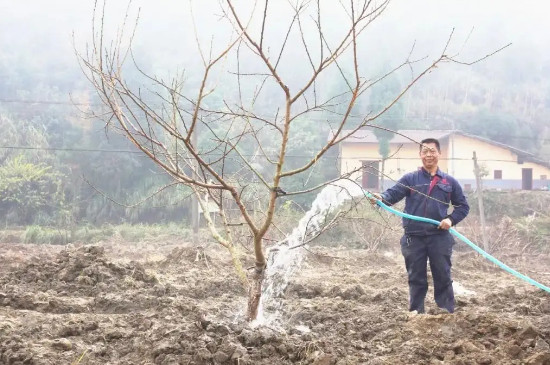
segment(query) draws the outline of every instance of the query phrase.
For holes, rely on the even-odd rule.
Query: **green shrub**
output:
[[[4,218],[11,223],[20,224],[42,222],[49,220],[54,215],[53,211],[63,204],[64,199],[62,185],[62,175],[51,166],[41,163],[34,163],[26,161],[24,156],[20,155],[4,163],[0,168],[0,216]]]
[[[485,215],[487,220],[493,222],[500,220],[504,215],[514,219],[527,216],[537,212],[550,215],[550,192],[546,191],[483,191],[483,199]],[[478,202],[477,194],[473,193],[469,193],[467,197],[471,208],[470,215],[479,215]]]

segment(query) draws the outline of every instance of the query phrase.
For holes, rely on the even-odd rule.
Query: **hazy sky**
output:
[[[365,35],[365,41],[384,46],[390,54],[402,55],[416,41],[418,55],[438,53],[454,27],[455,33],[452,52],[462,49],[462,54],[465,60],[484,55],[500,46],[511,42],[512,46],[488,61],[495,65],[509,60],[529,62],[530,58],[550,60],[550,31],[545,14],[549,13],[550,3],[543,0],[520,2],[509,0],[393,0],[386,12]],[[0,46],[4,59],[17,60],[24,64],[32,64],[35,72],[42,65],[55,64],[70,68],[77,67],[70,38],[74,32],[79,49],[84,50],[84,44],[91,39],[91,19],[94,2],[89,0],[0,0]],[[172,68],[174,63],[185,65],[185,59],[196,55],[196,45],[189,14],[189,1],[147,0],[135,0],[132,6],[131,18],[135,19],[136,10],[141,7],[140,23],[134,45],[146,58],[153,59],[157,68]],[[193,1],[197,28],[201,37],[208,40],[213,32],[218,37],[229,28],[219,18],[220,13],[217,1],[211,0]],[[117,25],[122,22],[127,1],[111,0],[108,5],[106,20],[108,24]],[[273,13],[277,13],[277,8],[286,8],[289,3],[285,0],[271,1]],[[339,6],[337,0],[321,0],[324,9]],[[328,26],[338,27],[339,20],[336,16],[327,20]],[[276,19],[270,19],[267,25],[275,28],[283,26]],[[240,0],[236,4],[250,3]],[[534,74],[541,70],[528,70]],[[466,38],[469,42],[461,48]]]
[[[516,1],[506,0],[392,0],[388,8],[385,17],[389,22],[393,22],[396,28],[391,31],[399,33],[400,29],[416,29],[421,35],[423,30],[443,31],[453,27],[468,29],[475,25],[477,33],[484,36],[488,33],[498,33],[512,42],[519,41],[528,36],[541,45],[550,39],[546,14],[550,11],[550,4],[543,0],[531,0],[520,3]],[[94,2],[89,0],[51,0],[46,2],[42,0],[0,0],[1,25],[4,31],[2,42],[7,38],[23,35],[23,39],[31,37],[40,42],[46,41],[45,37],[52,35],[59,37],[54,40],[64,42],[63,36],[67,37],[72,30],[87,31]],[[179,28],[188,8],[188,1],[149,0],[133,0],[133,8],[142,7],[141,16],[144,22],[158,30],[174,28]],[[209,0],[193,1],[196,12],[211,12],[219,14],[217,1]],[[122,0],[111,0],[109,6],[119,11],[125,8],[127,2]],[[321,5],[327,8],[339,6],[337,0],[323,0]],[[271,1],[272,7],[286,6],[287,0]],[[109,14],[112,20],[117,14]]]

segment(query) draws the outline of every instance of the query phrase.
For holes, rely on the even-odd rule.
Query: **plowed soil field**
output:
[[[317,364],[550,364],[550,295],[518,280],[469,251],[455,252],[453,273],[457,291],[457,310],[453,315],[436,310],[430,291],[427,300],[427,314],[409,313],[406,274],[400,252],[371,252],[341,248],[312,248],[282,297],[282,312],[279,324],[251,327],[243,318],[247,294],[237,279],[226,252],[212,243],[200,251],[188,243],[174,241],[134,243],[112,241],[93,245],[48,246],[42,245],[0,244],[0,364]],[[550,284],[550,259],[548,255],[526,256],[503,255],[503,261],[546,285]]]

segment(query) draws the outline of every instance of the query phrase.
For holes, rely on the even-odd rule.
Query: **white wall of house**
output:
[[[484,188],[507,189],[522,189],[522,169],[532,169],[532,181],[533,189],[540,189],[548,186],[550,177],[550,168],[533,162],[518,163],[518,155],[511,149],[474,138],[457,134],[452,134],[447,138],[440,140],[441,150],[440,168],[458,179],[462,185],[468,188],[475,188],[475,182],[474,167],[472,157],[475,150],[480,167],[489,174],[483,177]],[[408,172],[417,170],[421,163],[416,143],[402,145],[390,144],[390,159],[386,161],[384,172],[386,176],[383,189],[393,185],[395,181]],[[344,173],[361,167],[363,161],[378,161],[382,159],[378,151],[378,143],[342,143],[341,148],[341,172]],[[362,172],[357,172],[353,176],[357,181],[361,181]],[[500,171],[501,178],[495,178],[495,170]]]
[[[539,189],[547,185],[550,177],[550,168],[533,162],[518,163],[518,156],[514,151],[501,146],[495,145],[470,137],[455,134],[451,136],[449,144],[454,143],[454,157],[452,169],[449,173],[456,177],[464,185],[469,184],[475,188],[475,178],[472,159],[473,151],[475,151],[480,167],[489,174],[483,177],[483,183],[485,188],[508,189],[522,189],[522,174],[523,169],[532,169],[533,189]],[[501,178],[495,178],[495,170],[501,171]]]

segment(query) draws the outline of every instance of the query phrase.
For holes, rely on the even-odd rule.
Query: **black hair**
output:
[[[423,144],[433,143],[436,145],[438,152],[441,152],[440,148],[440,144],[438,140],[434,138],[425,138],[427,139],[423,139],[420,144],[420,150],[422,150],[422,147],[425,145]]]

